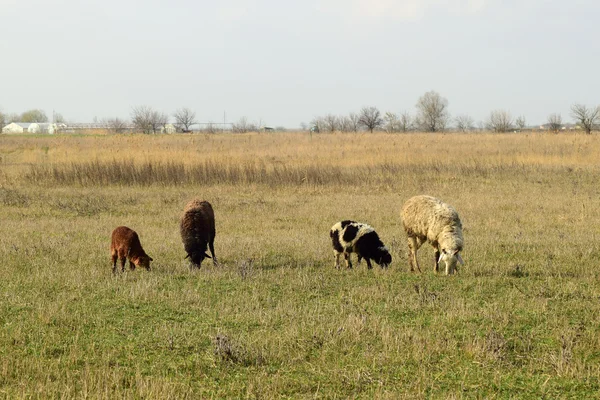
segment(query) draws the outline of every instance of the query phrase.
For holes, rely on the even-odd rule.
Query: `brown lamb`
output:
[[[202,261],[206,258],[212,258],[207,253],[207,246],[209,246],[214,265],[218,265],[214,249],[214,241],[216,232],[215,227],[215,221],[213,208],[209,202],[197,199],[194,199],[185,206],[180,225],[180,231],[185,250],[187,254],[186,258],[189,258],[193,267],[200,268]]]
[[[138,234],[133,230],[125,226],[119,226],[113,230],[110,250],[113,266],[113,273],[117,272],[116,262],[118,257],[120,259],[122,272],[124,272],[126,260],[129,259],[129,265],[131,270],[134,270],[136,266],[146,268],[149,272],[150,268],[150,261],[154,260],[146,254],[141,245]]]

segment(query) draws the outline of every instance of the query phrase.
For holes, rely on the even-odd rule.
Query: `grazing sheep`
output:
[[[134,270],[136,266],[146,268],[149,272],[150,268],[150,261],[154,260],[146,254],[141,245],[138,234],[133,230],[125,226],[119,226],[113,230],[112,234],[110,251],[113,265],[113,275],[117,272],[116,262],[118,257],[120,259],[122,272],[124,272],[125,268],[126,259],[129,259],[130,270]]]
[[[187,254],[186,258],[190,258],[192,266],[199,268],[205,257],[212,258],[206,253],[207,245],[210,249],[214,265],[218,265],[214,249],[214,241],[216,232],[213,208],[209,202],[195,199],[186,204],[180,226],[180,231],[185,250]]]
[[[348,220],[344,220],[333,225],[330,231],[330,236],[336,261],[334,266],[339,269],[339,260],[340,254],[343,254],[348,268],[352,268],[352,264],[350,260],[350,253],[357,253],[359,264],[363,258],[366,260],[368,268],[372,268],[370,260],[374,260],[379,265],[383,268],[387,268],[391,262],[392,258],[388,250],[384,245],[375,231],[372,227],[366,224]]]
[[[435,264],[434,271],[438,272],[440,262],[444,260],[446,267],[445,271],[446,275],[453,274],[457,267],[457,263],[464,264],[460,254],[463,248],[462,225],[458,214],[454,208],[438,199],[424,195],[420,195],[411,198],[404,203],[401,213],[402,220],[408,239],[410,268],[413,272],[415,267],[421,272],[417,258],[417,252],[423,243],[428,242],[435,248]]]

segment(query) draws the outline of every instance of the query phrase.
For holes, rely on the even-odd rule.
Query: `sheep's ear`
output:
[[[190,258],[190,256],[188,253],[184,259],[186,259]]]
[[[206,258],[213,258],[205,252],[204,255]]]
[[[149,257],[148,256],[149,260],[149,261],[153,261],[153,258]]]
[[[464,265],[464,262],[462,258],[458,252],[457,251],[456,256],[458,260],[461,265]]]

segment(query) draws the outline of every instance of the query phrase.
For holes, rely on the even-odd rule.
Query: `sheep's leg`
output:
[[[367,265],[368,269],[372,269],[372,265],[370,260],[369,258],[365,258]]]
[[[446,275],[450,275],[454,273],[454,272],[453,268],[452,270],[449,264],[447,262],[446,264],[445,273]]]
[[[116,274],[117,270],[116,264],[117,262],[118,257],[116,253],[112,253],[114,254],[111,254],[111,259],[113,267],[112,270],[113,274]]]
[[[334,251],[335,263],[334,267],[337,269],[339,269],[340,268],[339,261],[341,253],[340,253],[335,250]]]
[[[357,259],[358,259],[357,263],[359,266],[361,262],[363,257],[361,255],[357,255]],[[367,261],[368,263],[368,258]]]
[[[134,263],[130,260],[129,259],[129,264],[130,270],[133,270],[131,271],[135,270],[136,267]]]
[[[352,268],[352,264],[350,258],[350,254],[345,252],[344,255],[344,256],[346,263],[346,267],[348,268]]]
[[[439,272],[439,262],[440,254],[439,248],[435,248],[434,261],[434,272]]]
[[[124,272],[125,270],[126,258],[124,257],[122,258],[120,258],[121,267],[121,271]]]
[[[414,237],[409,237],[408,239],[409,253],[409,264],[411,269],[411,273],[415,271],[415,267],[417,268],[419,272],[421,272],[417,257],[417,252],[420,246],[420,245],[416,238]]]
[[[214,246],[214,237],[211,237],[209,241],[209,247],[213,261],[213,263],[216,267],[218,264],[218,263],[217,259],[215,255]]]

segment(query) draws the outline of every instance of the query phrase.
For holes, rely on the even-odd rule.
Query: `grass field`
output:
[[[349,134],[265,133],[236,135],[82,136],[0,136],[0,396],[10,398],[549,398],[598,398],[600,389],[600,140],[597,135],[487,134]],[[433,274],[433,250],[425,245],[419,253],[424,274],[410,274],[399,213],[403,201],[416,194],[431,194],[452,204],[462,216],[465,237],[464,264],[458,275],[449,277]],[[367,270],[365,263],[351,270],[336,270],[328,233],[334,222],[350,218],[373,225],[394,258],[389,270]],[[208,199],[216,211],[218,268],[207,259],[200,270],[189,271],[177,226],[185,203],[195,197]],[[138,270],[112,277],[109,256],[110,232],[120,224],[137,230],[144,248],[154,260],[152,271]]]

